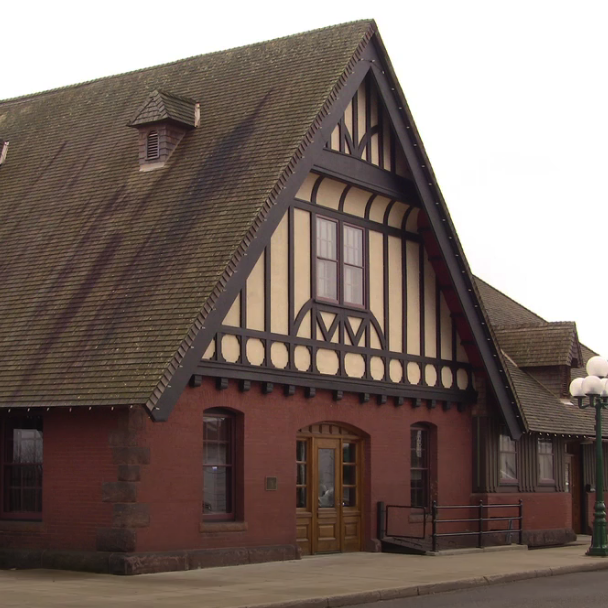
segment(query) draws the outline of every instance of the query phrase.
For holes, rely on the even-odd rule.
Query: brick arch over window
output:
[[[414,507],[430,509],[432,501],[437,499],[437,427],[431,423],[423,422],[418,422],[411,425],[410,430],[410,504]]]
[[[243,430],[244,416],[240,412],[227,408],[209,408],[203,412],[203,519],[210,521],[242,521],[244,517],[243,496]]]

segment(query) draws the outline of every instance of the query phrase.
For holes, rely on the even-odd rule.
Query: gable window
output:
[[[229,412],[219,409],[206,410],[203,419],[203,518],[210,520],[235,520],[235,515],[235,416]]]
[[[517,481],[517,465],[516,442],[509,436],[505,434],[501,434],[499,437],[499,467],[500,483],[512,483]]]
[[[363,229],[334,220],[321,217],[317,217],[316,224],[317,235],[316,240],[316,268],[317,278],[316,285],[317,297],[343,304],[358,306],[364,306],[364,266]]]
[[[159,135],[158,131],[152,131],[148,133],[146,140],[146,159],[151,160],[159,158],[160,154],[159,143]]]
[[[410,494],[412,507],[428,508],[430,504],[430,478],[429,471],[430,467],[429,448],[429,432],[428,428],[412,426],[411,431],[411,489]]]
[[[554,469],[554,462],[553,443],[551,438],[544,438],[538,437],[538,478],[540,483],[555,482]]]
[[[0,424],[1,450],[0,454],[1,502],[0,509],[3,518],[40,519],[42,512],[43,439],[42,426],[42,418],[38,416],[18,418],[7,418]]]

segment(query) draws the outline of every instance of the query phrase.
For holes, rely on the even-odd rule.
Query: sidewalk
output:
[[[591,558],[584,555],[587,546],[579,545],[530,551],[517,547],[429,557],[388,554],[359,553],[309,557],[298,561],[258,564],[192,571],[121,577],[48,570],[0,571],[0,603],[2,608],[25,607],[89,607],[93,608],[149,607],[181,608],[199,606],[207,608],[238,608],[263,605],[275,608],[330,608],[385,599],[391,599],[572,572],[608,569],[608,558]]]

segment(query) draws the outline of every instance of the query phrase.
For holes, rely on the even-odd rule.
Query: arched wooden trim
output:
[[[311,203],[316,204],[317,204],[317,195],[321,184],[325,178],[323,176],[319,176],[315,182],[311,191]]]
[[[358,439],[363,439],[370,436],[366,432],[348,423],[333,421],[323,421],[308,425],[298,430],[297,436],[308,437],[315,436]]]

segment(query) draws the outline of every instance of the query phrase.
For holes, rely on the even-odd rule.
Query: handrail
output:
[[[469,536],[476,535],[478,538],[477,545],[480,549],[483,545],[483,536],[486,534],[500,534],[504,533],[509,535],[515,531],[512,528],[513,522],[519,522],[518,533],[518,544],[523,545],[523,500],[519,499],[518,503],[508,504],[484,504],[481,499],[478,505],[454,505],[438,506],[436,499],[432,504],[432,548],[433,552],[437,552],[437,539],[442,537]],[[437,525],[447,523],[464,523],[477,522],[478,526],[478,531],[456,532],[445,532],[441,533],[437,531]],[[478,513],[477,517],[473,518],[439,519],[438,515],[440,510],[448,510],[451,509],[477,509]],[[499,508],[517,508],[517,516],[507,517],[484,517],[484,509],[489,510]],[[483,530],[483,523],[493,521],[509,521],[509,527],[504,530]]]

